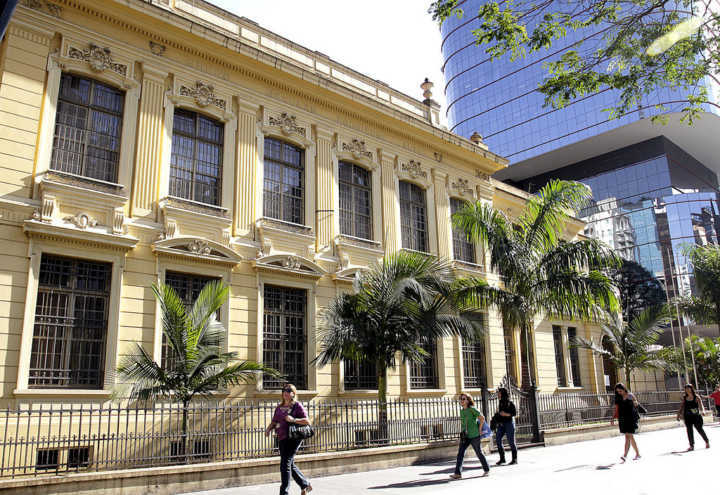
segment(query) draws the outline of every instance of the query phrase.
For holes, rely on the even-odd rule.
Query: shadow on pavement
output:
[[[608,470],[615,466],[615,463],[610,463],[612,464],[604,465],[600,465],[596,466],[596,470]]]
[[[447,479],[421,480],[417,480],[395,483],[384,485],[369,487],[367,489],[376,489],[399,488],[412,488],[426,486],[447,484],[455,480]]]
[[[577,466],[566,467],[568,468],[563,468],[553,471],[556,472],[561,472],[574,470],[581,469],[589,466],[587,465],[575,465]]]
[[[448,468],[426,473],[420,473],[420,475],[425,476],[440,474],[450,474],[454,472],[454,466]],[[473,470],[481,470],[483,466],[479,465],[477,466],[463,466],[463,471],[465,472]]]

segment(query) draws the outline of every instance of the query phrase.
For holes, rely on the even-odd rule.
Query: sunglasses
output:
[[[468,400],[467,397],[462,397],[458,400],[462,401],[466,401]]]
[[[284,392],[292,393],[294,391],[290,388],[285,388],[281,390]]]

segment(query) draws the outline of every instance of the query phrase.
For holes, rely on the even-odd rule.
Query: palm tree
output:
[[[617,313],[601,324],[602,332],[601,342],[597,342],[579,337],[571,345],[591,350],[594,354],[607,357],[618,368],[623,368],[627,385],[631,388],[631,378],[634,370],[664,368],[666,364],[658,353],[660,347],[656,345],[659,337],[670,318],[670,311],[666,305],[655,305],[645,309],[629,322],[625,322]]]
[[[575,320],[599,319],[605,309],[615,310],[617,303],[611,280],[603,271],[618,265],[618,259],[607,246],[595,239],[564,241],[563,237],[570,213],[586,205],[591,196],[589,189],[581,183],[555,180],[550,182],[528,200],[522,214],[515,221],[510,221],[503,212],[481,202],[467,204],[453,216],[453,224],[467,233],[468,237],[481,243],[489,252],[491,270],[500,276],[500,286],[492,286],[480,278],[463,280],[458,295],[471,305],[482,308],[492,306],[501,312],[505,328],[519,328],[523,339],[527,373],[523,380],[525,386],[534,386],[531,365],[529,336],[534,325],[534,318],[539,315]]]
[[[697,322],[703,324],[716,324],[720,332],[720,246],[710,244],[705,246],[694,245],[685,249],[685,254],[689,256],[692,265],[698,292],[698,296],[689,296],[678,298],[678,302],[681,310]]]
[[[224,352],[225,328],[216,318],[216,313],[228,299],[229,288],[218,281],[206,283],[191,308],[187,308],[172,288],[164,284],[153,285],[152,289],[160,304],[162,321],[162,330],[169,349],[167,363],[157,363],[141,344],[137,343],[134,351],[124,357],[118,368],[119,376],[131,386],[129,395],[131,399],[146,400],[166,398],[182,403],[183,408],[182,427],[184,454],[187,461],[187,439],[188,405],[196,395],[207,397],[220,388],[254,382],[260,371],[279,377],[279,372],[252,361],[237,361],[236,352]]]
[[[465,338],[477,338],[477,332],[468,318],[460,312],[464,309],[457,304],[453,289],[454,276],[449,264],[432,256],[401,251],[385,258],[356,279],[354,293],[341,294],[335,298],[324,312],[320,335],[320,352],[316,359],[323,366],[340,359],[370,362],[375,365],[378,388],[378,421],[381,438],[387,438],[387,372],[401,362],[422,362],[428,355],[423,346],[445,336],[459,335]]]

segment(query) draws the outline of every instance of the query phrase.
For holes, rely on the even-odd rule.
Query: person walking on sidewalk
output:
[[[677,419],[679,422],[682,415],[686,426],[689,445],[688,451],[694,451],[694,436],[693,427],[695,428],[706,443],[706,448],[710,447],[708,438],[703,428],[703,421],[702,414],[704,410],[701,400],[697,396],[693,385],[687,384],[684,388],[684,395],[681,406],[677,415]]]
[[[714,401],[716,412],[716,416],[720,421],[720,384],[718,384],[715,390],[712,394],[709,395],[709,398],[712,398]]]
[[[280,455],[281,456],[280,467],[281,480],[280,495],[289,495],[290,476],[300,486],[302,495],[306,495],[312,490],[312,486],[295,464],[293,460],[303,440],[289,438],[289,427],[291,422],[300,425],[309,425],[305,409],[300,402],[296,400],[296,387],[289,383],[282,387],[282,400],[275,410],[272,419],[265,431],[266,438],[275,430],[278,439]]]
[[[496,433],[496,442],[500,458],[496,465],[501,465],[506,462],[503,441],[503,437],[506,436],[511,450],[512,456],[511,464],[517,464],[517,449],[515,441],[515,422],[514,418],[517,413],[516,407],[509,397],[509,393],[507,389],[502,387],[497,390],[499,397],[499,403],[497,416],[498,422]]]
[[[611,426],[615,419],[618,419],[620,433],[624,434],[625,438],[624,452],[620,459],[624,464],[631,445],[636,454],[633,460],[637,460],[641,458],[634,436],[637,431],[639,419],[638,403],[634,395],[628,391],[622,383],[615,384],[615,407],[613,416],[611,420]]]
[[[484,472],[481,476],[484,477],[489,474],[489,467],[486,459],[482,451],[481,440],[481,430],[485,419],[481,412],[474,407],[474,402],[471,396],[467,394],[461,394],[459,398],[461,406],[460,418],[461,420],[461,429],[460,442],[457,456],[455,472],[449,476],[453,479],[462,479],[462,467],[466,450],[471,444],[482,465]]]

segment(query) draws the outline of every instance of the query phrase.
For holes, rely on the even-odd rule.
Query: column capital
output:
[[[245,113],[250,114],[257,115],[259,109],[259,105],[255,103],[248,101],[244,99],[240,96],[236,96],[236,100],[238,105],[238,113]]]
[[[323,127],[319,125],[315,125],[316,134],[317,138],[326,140],[333,141],[335,133],[332,129]]]
[[[151,66],[144,62],[142,62],[142,74],[143,80],[146,79],[154,81],[154,82],[163,83],[169,74],[168,72]]]

